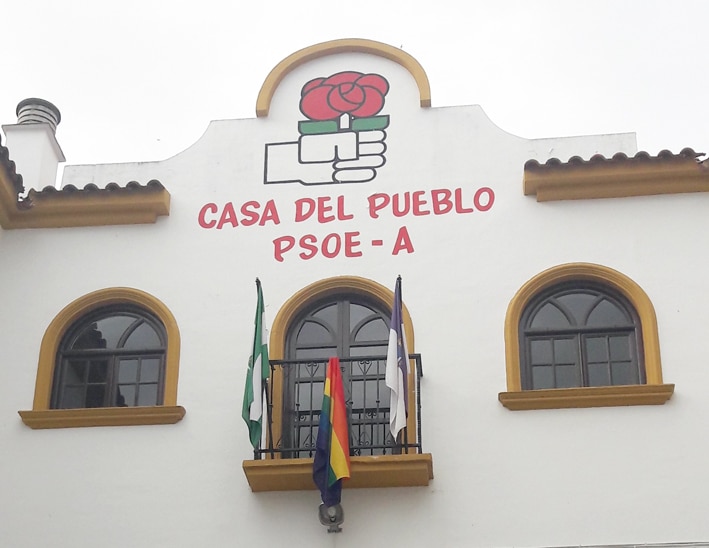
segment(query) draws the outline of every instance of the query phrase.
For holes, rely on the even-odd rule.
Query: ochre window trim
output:
[[[385,310],[391,310],[394,297],[393,291],[371,280],[352,276],[341,276],[321,280],[307,286],[296,293],[281,307],[272,324],[269,342],[269,358],[276,360],[285,359],[285,344],[288,328],[302,310],[314,302],[332,295],[343,293],[352,293],[362,295],[372,299]],[[418,486],[428,485],[433,476],[432,454],[417,454],[413,448],[408,454],[352,457],[352,477],[344,486],[351,488],[365,487]],[[312,459],[281,459],[278,453],[272,458],[243,461],[243,469],[253,492],[315,489],[312,479]],[[281,431],[283,375],[277,368],[273,376],[272,435],[274,440],[280,439]],[[415,353],[413,324],[408,310],[404,303],[402,312],[409,353]],[[410,412],[407,422],[408,432],[416,432],[416,414]],[[414,372],[409,375],[409,401],[415,401],[414,390]]]
[[[32,411],[18,411],[24,423],[33,429],[74,427],[155,424],[172,424],[181,420],[186,410],[177,404],[177,390],[179,367],[180,337],[178,326],[170,310],[159,300],[145,292],[131,288],[119,287],[99,290],[78,298],[63,309],[52,321],[48,327],[41,343]],[[165,380],[163,406],[137,407],[65,409],[51,409],[50,405],[57,351],[64,335],[74,322],[99,307],[123,304],[136,305],[149,311],[159,318],[164,325],[167,336],[167,345],[165,357]]]
[[[507,392],[501,392],[497,398],[506,407],[513,410],[663,404],[670,398],[674,390],[674,384],[663,384],[657,324],[654,308],[648,296],[637,283],[621,273],[608,267],[587,263],[569,263],[550,268],[534,277],[521,287],[508,306],[505,322],[505,341]],[[520,319],[527,304],[540,292],[554,285],[574,281],[592,281],[612,287],[630,301],[639,316],[643,347],[646,384],[642,385],[594,387],[542,390],[522,390],[521,381],[519,334]]]
[[[268,75],[262,86],[257,98],[256,111],[257,117],[267,117],[269,112],[271,101],[276,89],[285,76],[298,67],[312,60],[322,57],[339,53],[358,52],[380,56],[395,62],[405,68],[414,79],[419,90],[421,107],[431,107],[430,87],[427,75],[422,67],[416,59],[401,49],[376,41],[361,39],[340,39],[309,46],[294,53],[282,60]]]

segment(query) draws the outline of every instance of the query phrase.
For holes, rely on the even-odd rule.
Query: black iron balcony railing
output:
[[[421,404],[420,381],[423,374],[420,354],[410,354],[408,359],[415,364],[413,379],[414,390],[409,395],[408,416],[415,415],[415,432],[406,427],[395,440],[391,435],[389,424],[390,391],[385,382],[386,356],[368,356],[340,359],[340,364],[348,415],[350,450],[351,456],[379,455],[409,453],[413,450],[422,454],[421,435]],[[323,392],[328,359],[308,359],[304,360],[270,360],[271,374],[266,387],[267,402],[266,447],[254,451],[254,459],[260,459],[264,455],[285,458],[313,457],[321,411]],[[274,398],[281,398],[282,403],[280,417],[275,417],[279,427],[274,430]],[[274,393],[274,375],[281,375],[282,393]]]

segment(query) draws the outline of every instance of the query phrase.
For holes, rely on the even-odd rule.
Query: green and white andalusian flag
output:
[[[255,320],[255,328],[252,351],[249,361],[246,379],[242,411],[242,416],[248,427],[250,440],[255,449],[259,449],[262,434],[263,397],[265,382],[268,378],[270,370],[267,344],[268,334],[264,324],[265,311],[260,281],[256,278],[257,292],[257,306]]]

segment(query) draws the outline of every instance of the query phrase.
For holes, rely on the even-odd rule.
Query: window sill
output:
[[[415,486],[427,486],[433,477],[432,454],[413,454],[351,457],[351,478],[343,483],[344,488],[402,487]],[[312,479],[313,458],[301,458],[299,459],[282,459],[248,460],[243,461],[243,468],[252,492],[306,490],[316,489]]]
[[[670,399],[674,391],[674,384],[651,384],[645,385],[611,386],[561,389],[531,390],[516,392],[503,392],[499,394],[498,398],[502,405],[511,410],[575,408],[644,405],[662,405]]]
[[[36,410],[18,412],[24,424],[33,429],[41,429],[104,426],[125,426],[163,424],[175,424],[185,416],[185,409],[180,406],[152,406],[150,407],[127,407],[105,408]]]

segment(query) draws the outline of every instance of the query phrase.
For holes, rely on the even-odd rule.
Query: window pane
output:
[[[158,388],[157,384],[140,384],[138,392],[138,400],[137,405],[142,406],[152,406],[157,405],[158,401]]]
[[[578,356],[577,347],[575,339],[556,339],[554,342],[554,362],[557,364],[578,364]]]
[[[66,360],[64,370],[64,378],[63,380],[64,384],[71,384],[86,383],[86,375],[88,366],[88,362],[83,360]]]
[[[609,338],[610,352],[610,357],[611,361],[628,361],[631,359],[630,346],[630,336],[614,336]]]
[[[293,365],[288,367],[293,370],[298,380],[311,380],[317,377],[318,378],[324,381],[326,373],[327,361],[319,361],[310,363]]]
[[[337,347],[324,347],[322,348],[301,348],[296,350],[295,359],[312,359],[327,360],[331,357],[337,356]]]
[[[383,372],[383,364],[384,360],[379,361],[377,360],[372,361],[368,360],[351,361],[350,364],[349,376],[352,378],[370,375],[375,376]]]
[[[579,369],[574,365],[556,365],[555,370],[556,381],[555,388],[566,388],[577,387],[581,385],[581,382],[579,374]]]
[[[585,343],[587,359],[589,363],[608,362],[607,341],[605,336],[600,337],[585,337]]]
[[[350,321],[349,325],[353,327],[355,326],[374,313],[372,309],[366,306],[360,304],[354,303],[350,303],[349,309],[350,313]]]
[[[65,387],[62,395],[60,408],[66,409],[79,408],[84,407],[84,385],[80,386],[69,386]]]
[[[298,405],[296,410],[300,411],[320,410],[322,407],[322,403],[324,387],[324,382],[302,382],[296,384],[296,394]]]
[[[293,456],[297,457],[307,457],[312,456],[312,453],[315,449],[315,444],[317,437],[317,426],[311,424],[309,425],[298,428],[298,434],[297,447],[305,449]]]
[[[322,409],[322,404],[324,392],[324,382],[314,382],[312,385],[312,409],[317,410]]]
[[[385,385],[382,380],[381,386],[379,380],[366,380],[364,381],[353,381],[351,384],[351,396],[352,408],[357,410],[378,408],[383,405],[381,388]],[[387,399],[386,404],[388,407],[388,397],[389,395],[387,390]]]
[[[353,357],[376,356],[386,356],[387,352],[387,346],[383,345],[379,346],[375,345],[370,346],[350,347],[350,356]]]
[[[74,349],[106,349],[107,343],[102,334],[98,329],[96,324],[92,323],[82,331],[75,341],[71,348]]]
[[[161,360],[156,358],[151,358],[149,359],[143,359],[141,363],[140,382],[158,382],[160,370]]]
[[[532,389],[543,389],[554,388],[554,382],[553,369],[551,365],[547,366],[534,366],[532,369]]]
[[[85,407],[90,408],[102,407],[106,404],[104,403],[105,389],[105,384],[99,384],[95,385],[87,385]]]
[[[623,310],[622,310],[615,304],[605,299],[594,308],[588,318],[587,325],[592,326],[600,326],[607,327],[628,325],[628,324],[632,323],[630,319]]]
[[[106,382],[107,378],[108,368],[108,360],[92,360],[90,363],[90,367],[89,371],[88,380],[89,383],[102,383]]]
[[[612,385],[625,385],[638,384],[639,381],[637,367],[631,362],[616,362],[611,365],[612,375]]]
[[[334,329],[337,325],[337,318],[338,306],[336,302],[327,306],[319,310],[312,315],[319,320],[324,324],[329,326]]]
[[[584,319],[589,309],[596,300],[598,296],[587,293],[578,292],[565,295],[558,297],[557,300],[570,311],[575,321],[575,325],[583,325]]]
[[[388,340],[390,329],[382,318],[375,318],[365,324],[359,329],[354,338],[356,342],[375,341],[379,341]]]
[[[125,359],[120,361],[118,375],[118,383],[133,383],[138,380],[137,376],[138,372],[138,359],[133,359],[125,360]]]
[[[102,319],[95,323],[93,329],[88,329],[82,334],[81,338],[82,342],[81,346],[74,345],[75,348],[103,348],[112,349],[116,348],[120,338],[125,332],[136,320],[136,318],[128,316],[117,315]],[[97,346],[88,346],[89,342],[96,342],[96,337],[101,337]]]
[[[540,364],[552,364],[552,340],[532,340],[530,343],[531,362],[533,365]]]
[[[589,364],[587,369],[588,371],[588,386],[606,386],[611,385],[611,381],[609,371],[609,367],[607,363],[598,363],[594,364]]]
[[[144,322],[135,329],[124,343],[124,348],[129,349],[141,349],[160,348],[162,344],[158,335],[152,326],[145,322]]]
[[[308,321],[303,326],[298,334],[297,340],[297,344],[325,344],[333,342],[333,337],[326,328],[316,322]]]
[[[135,406],[136,385],[120,385],[118,389],[114,405],[118,407]]]
[[[569,322],[562,312],[554,305],[550,303],[547,303],[536,313],[531,322],[530,328],[564,328],[569,326]]]

